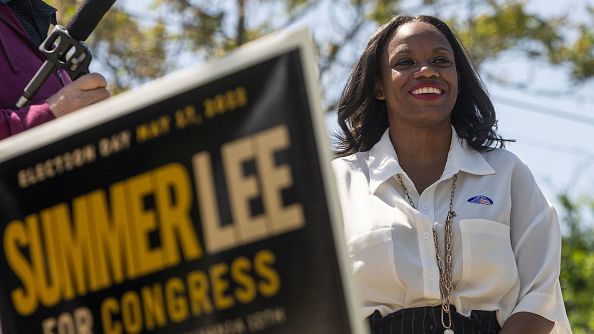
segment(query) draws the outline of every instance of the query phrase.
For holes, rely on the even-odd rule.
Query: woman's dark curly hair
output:
[[[451,122],[459,137],[465,139],[472,148],[478,151],[482,151],[504,146],[505,139],[496,133],[497,123],[495,111],[491,101],[477,72],[469,58],[467,52],[454,34],[444,22],[437,18],[430,16],[396,16],[377,30],[373,35],[363,53],[356,63],[343,91],[338,106],[338,122],[342,132],[336,135],[337,143],[337,156],[344,156],[369,150],[380,138],[389,125],[385,102],[376,98],[375,84],[381,74],[380,70],[381,62],[380,58],[385,46],[399,27],[407,23],[415,21],[425,22],[434,26],[445,35],[452,47],[459,78],[459,94],[453,110]]]

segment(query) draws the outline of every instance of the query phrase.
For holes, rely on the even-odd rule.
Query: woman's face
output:
[[[384,100],[387,106],[390,125],[421,127],[450,126],[451,120],[451,113],[455,104],[458,93],[458,78],[453,51],[451,45],[443,34],[431,24],[418,21],[413,21],[403,25],[395,32],[381,56],[381,78],[376,87],[376,98]]]

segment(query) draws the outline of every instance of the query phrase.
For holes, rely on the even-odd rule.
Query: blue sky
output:
[[[551,200],[560,191],[566,191],[575,196],[586,195],[594,196],[594,80],[576,85],[569,80],[567,68],[552,67],[541,61],[519,61],[510,55],[492,63],[486,70],[502,72],[506,76],[517,78],[531,88],[524,91],[511,88],[505,88],[486,81],[498,113],[500,129],[503,135],[517,139],[517,142],[509,145],[509,150],[515,153],[527,163],[544,191]],[[576,10],[576,8],[584,8],[586,4],[594,5],[593,0],[572,1],[532,0],[527,2],[529,10],[549,15],[567,14],[571,20],[588,20],[583,11]],[[588,118],[592,123],[578,122],[544,114],[544,112],[559,116],[568,113]],[[559,95],[557,93],[570,91],[574,94]]]

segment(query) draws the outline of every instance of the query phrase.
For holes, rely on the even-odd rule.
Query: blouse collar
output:
[[[459,137],[452,126],[452,131],[451,142],[445,167],[440,180],[448,179],[460,171],[476,175],[488,175],[496,173],[489,163],[484,158],[481,153],[468,146],[466,140]],[[380,140],[368,151],[368,156],[367,163],[369,171],[369,184],[370,192],[373,193],[378,189],[380,185],[395,175],[404,173],[400,165],[395,151],[389,136],[389,129],[386,129]]]

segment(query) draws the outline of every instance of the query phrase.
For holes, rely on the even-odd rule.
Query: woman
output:
[[[496,118],[493,106],[462,46],[445,23],[431,16],[397,16],[375,33],[355,66],[339,103],[338,116],[342,132],[339,138],[339,157],[333,163],[338,182],[345,224],[344,228],[355,277],[373,333],[570,333],[558,279],[560,267],[560,232],[556,213],[539,189],[527,167],[513,154],[503,149],[505,140],[496,133]]]

